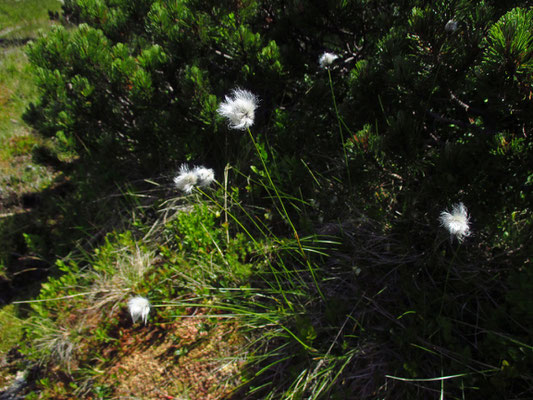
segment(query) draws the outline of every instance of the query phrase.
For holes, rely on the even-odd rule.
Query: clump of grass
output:
[[[72,364],[74,362],[76,343],[74,337],[74,331],[67,328],[59,326],[52,320],[44,318],[34,318],[31,323],[31,328],[39,332],[38,336],[34,339],[32,348],[37,352],[34,356],[38,355],[40,364],[44,365],[52,361],[59,363],[63,367],[70,373]]]
[[[92,270],[88,274],[87,280],[92,281],[90,301],[95,309],[105,309],[107,305],[111,306],[110,314],[118,308],[124,305],[124,300],[130,295],[134,293],[136,289],[141,287],[145,279],[145,275],[153,264],[154,256],[154,252],[142,247],[135,243],[132,247],[123,247],[116,249],[116,257],[114,261],[100,262],[99,265],[94,265]]]
[[[468,358],[461,354],[461,343],[469,343],[471,335],[491,335],[490,330],[478,330],[453,319],[461,312],[469,322],[481,311],[469,311],[478,297],[487,313],[491,308],[488,297],[478,296],[482,288],[493,288],[497,294],[503,289],[490,284],[490,270],[484,272],[467,240],[455,256],[453,267],[449,269],[449,241],[427,240],[429,250],[420,251],[389,225],[362,215],[324,224],[312,235],[287,238],[274,234],[269,219],[259,219],[264,210],[246,207],[236,194],[220,191],[162,201],[156,220],[146,224],[136,223],[137,232],[112,236],[90,256],[86,257],[87,267],[69,270],[77,279],[65,278],[58,285],[61,296],[79,295],[83,299],[65,314],[57,313],[60,321],[76,310],[94,310],[106,317],[86,321],[100,337],[90,357],[103,357],[102,369],[113,364],[101,354],[112,350],[125,329],[132,329],[125,302],[131,293],[139,293],[149,298],[153,308],[146,330],[184,320],[176,330],[182,343],[176,350],[180,355],[188,349],[188,335],[203,324],[218,326],[223,319],[238,324],[239,334],[246,338],[238,353],[227,354],[225,362],[232,371],[232,389],[238,384],[256,398],[373,398],[376,394],[399,397],[426,396],[432,393],[457,393],[461,385],[474,385],[476,380],[487,379],[501,372],[493,361],[478,355]],[[65,349],[56,331],[45,343],[56,343],[59,349]],[[76,328],[74,337],[87,345],[88,339],[82,329]],[[193,399],[200,390],[193,385],[188,387]],[[58,354],[62,352],[44,344],[40,348]],[[277,201],[287,198],[278,188]],[[165,353],[164,359],[172,365],[171,354]],[[88,391],[95,394],[96,386],[89,385]],[[300,209],[313,206],[299,202]],[[439,228],[435,217],[435,238]],[[232,224],[226,226],[224,214]],[[212,370],[202,367],[202,374]]]

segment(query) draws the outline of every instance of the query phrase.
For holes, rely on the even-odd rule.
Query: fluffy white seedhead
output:
[[[190,170],[188,166],[183,163],[180,168],[179,173],[174,179],[174,183],[177,188],[187,194],[190,194],[198,182],[198,175],[194,170]]]
[[[129,311],[134,324],[138,319],[143,321],[146,325],[147,320],[150,310],[150,302],[145,298],[140,296],[136,296],[129,300],[128,305]]]
[[[228,119],[230,128],[241,130],[245,130],[254,124],[255,110],[257,107],[258,99],[255,95],[248,91],[237,88],[231,91],[231,96],[225,96],[225,101],[220,104],[217,111],[220,115]]]
[[[462,202],[453,205],[451,213],[446,211],[441,212],[439,219],[442,226],[446,228],[450,233],[452,237],[455,236],[460,243],[466,237],[470,235],[469,218],[468,214],[467,209]]]
[[[197,176],[198,184],[199,187],[204,188],[208,187],[214,182],[215,178],[214,172],[213,169],[202,167],[204,166],[198,166],[200,167],[195,167],[193,171],[196,175]]]
[[[445,29],[446,32],[451,33],[457,31],[458,27],[458,22],[452,19],[450,19],[446,24],[444,29]]]
[[[339,57],[333,53],[325,52],[320,56],[319,60],[319,64],[321,68],[327,68]]]

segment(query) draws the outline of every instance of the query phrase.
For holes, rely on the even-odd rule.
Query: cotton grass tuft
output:
[[[464,238],[470,235],[469,217],[468,214],[467,209],[462,202],[453,205],[451,213],[446,211],[441,212],[439,219],[441,225],[448,230],[452,237],[455,236],[459,242],[462,242]]]
[[[331,53],[327,52],[325,52],[320,56],[319,60],[319,64],[321,68],[327,68],[331,65],[332,65],[335,60],[339,58],[336,54]]]
[[[449,33],[453,33],[457,31],[458,27],[458,22],[452,19],[450,19],[446,24],[444,30]]]
[[[145,298],[140,296],[136,296],[129,300],[128,304],[128,308],[132,319],[134,324],[138,319],[143,321],[146,325],[151,306],[149,301]]]
[[[225,101],[220,104],[217,110],[218,114],[228,119],[230,129],[245,130],[253,125],[255,117],[255,109],[257,108],[258,100],[257,96],[246,90],[237,88],[231,91],[231,96],[225,96]]]
[[[208,168],[201,166],[197,166],[191,169],[186,164],[182,164],[179,171],[178,175],[173,180],[176,187],[187,194],[191,194],[195,187],[206,188],[210,186],[214,181],[215,177],[213,169]]]
[[[202,188],[206,188],[210,186],[215,180],[215,177],[213,169],[202,167],[204,166],[198,166],[193,169],[193,171],[196,175],[197,177],[198,187]]]
[[[187,166],[188,165],[183,164],[180,168],[179,173],[174,179],[174,183],[177,188],[187,194],[191,194],[198,181],[198,177],[196,173]]]

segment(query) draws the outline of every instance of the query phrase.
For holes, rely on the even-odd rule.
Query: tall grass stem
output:
[[[339,113],[334,92],[333,84],[330,70],[327,69],[329,81],[330,88],[335,112],[338,124],[341,143],[343,151],[344,159],[348,178],[348,182],[351,187],[351,178],[349,168],[344,138],[342,124],[342,119]]]
[[[248,127],[247,130],[257,152],[260,159],[270,185],[273,189],[282,209],[283,213],[291,228],[298,245],[299,250],[302,257],[305,262],[314,282],[316,288],[319,294],[324,301],[325,297],[322,292],[319,286],[318,281],[314,269],[309,260],[305,252],[301,243],[300,238],[292,221],[287,211],[284,203],[276,186],[271,177],[270,173],[256,141],[253,136],[251,131]]]

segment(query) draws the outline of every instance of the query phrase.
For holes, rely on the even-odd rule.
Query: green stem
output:
[[[291,303],[286,296],[276,270],[272,264],[268,255],[264,250],[262,246],[256,241],[254,237],[234,214],[229,212],[226,207],[225,209],[215,198],[210,196],[206,193],[198,189],[206,197],[210,200],[218,207],[225,210],[225,211],[237,224],[246,234],[250,238],[254,244],[256,249],[261,252],[261,253],[267,262],[276,281],[277,287],[279,291],[282,295],[286,303],[291,310],[294,311]],[[258,227],[255,223],[253,218],[247,214],[251,221]],[[282,265],[287,275],[289,274],[284,265]]]
[[[331,73],[329,69],[327,69],[329,81],[330,88],[333,102],[335,112],[338,124],[339,132],[345,163],[348,179],[349,184],[351,187],[351,180],[348,162],[343,133],[342,124],[342,119],[339,114],[336,102],[333,86],[332,80]]]
[[[247,130],[256,150],[258,154],[270,185],[273,189],[277,198],[279,201],[282,208],[284,214],[292,230],[294,235],[297,240],[298,244],[301,254],[305,260],[306,256],[302,247],[295,227],[286,209],[283,201],[277,189],[277,188],[272,179],[268,169],[259,149],[258,145],[253,136],[249,128]]]
[[[260,159],[270,185],[273,189],[282,209],[286,219],[291,227],[294,236],[297,241],[299,250],[301,255],[305,261],[307,267],[310,272],[318,292],[323,299],[326,300],[318,284],[314,270],[303,249],[299,236],[293,223],[287,211],[284,203],[275,184],[274,183],[264,160],[262,156],[258,145],[253,136],[250,129],[248,127],[247,130],[257,152]]]
[[[456,258],[461,245],[461,243],[460,243],[455,252],[454,250],[454,255],[452,259],[448,268],[442,297],[441,305],[439,313],[439,319],[441,315],[443,310],[445,296],[449,277],[450,271],[454,264],[454,262]]]

